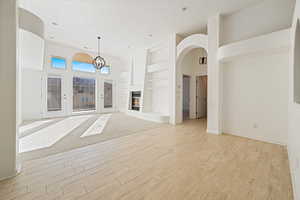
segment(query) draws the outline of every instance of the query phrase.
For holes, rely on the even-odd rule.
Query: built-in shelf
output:
[[[252,54],[267,54],[274,53],[280,51],[287,51],[290,47],[290,29],[286,29],[284,30],[283,30],[264,35],[249,39],[225,45],[219,48],[218,53],[218,57],[219,61],[223,62],[227,62],[237,58],[240,57],[248,56]]]
[[[138,104],[140,109],[139,111],[134,111],[135,107],[136,106],[132,106],[135,99],[130,98],[129,103],[131,104],[128,109],[128,114],[142,119],[159,122],[168,122],[170,117],[163,114],[151,112],[154,110],[159,110],[154,105],[161,107],[161,105],[152,103],[158,101],[165,96],[159,94],[169,92],[164,88],[167,88],[169,83],[169,76],[168,72],[169,66],[169,55],[168,44],[163,45],[157,45],[153,47],[146,50],[146,59],[141,59],[141,56],[144,56],[144,52],[140,53],[138,52],[134,60],[134,64],[131,70],[131,84],[129,87],[129,91],[141,91],[140,104]],[[161,111],[162,113],[165,111]]]
[[[168,69],[168,63],[166,62],[162,62],[160,63],[152,64],[147,66],[147,72],[150,73],[162,71],[167,71]]]

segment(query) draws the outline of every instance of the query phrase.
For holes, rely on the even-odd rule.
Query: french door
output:
[[[101,90],[101,95],[100,100],[101,98],[101,103],[102,107],[101,112],[105,112],[105,113],[109,112],[113,112],[115,107],[114,102],[114,92],[115,94],[114,82],[111,80],[103,80],[103,82]]]
[[[51,76],[47,76],[46,85],[46,97],[47,101],[46,102],[46,117],[57,117],[64,116],[66,113],[66,100],[65,85],[63,76],[55,75],[49,75]]]

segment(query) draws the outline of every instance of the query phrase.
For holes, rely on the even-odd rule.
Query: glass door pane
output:
[[[62,82],[61,78],[49,77],[48,76],[47,83],[47,110],[50,111],[61,111],[62,109],[62,90],[61,85],[62,87]]]
[[[113,84],[109,82],[104,82],[104,108],[112,108],[113,106]]]
[[[96,98],[95,85],[96,81],[94,79],[90,79],[77,77],[73,77],[73,111],[77,112],[79,111],[83,111],[96,110],[96,105],[95,96]]]

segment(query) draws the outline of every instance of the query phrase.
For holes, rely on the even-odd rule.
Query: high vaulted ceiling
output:
[[[32,12],[42,18],[45,23],[46,31],[46,38],[62,43],[81,48],[88,47],[89,50],[97,50],[97,35],[102,36],[102,52],[118,56],[124,55],[132,48],[145,47],[166,39],[173,33],[178,33],[184,35],[206,31],[207,18],[218,13],[224,14],[228,14],[261,1],[262,0],[20,0],[20,6]]]

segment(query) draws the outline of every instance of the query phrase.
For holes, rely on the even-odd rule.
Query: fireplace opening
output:
[[[140,109],[140,105],[141,91],[132,91],[131,94],[131,110],[139,111]]]

